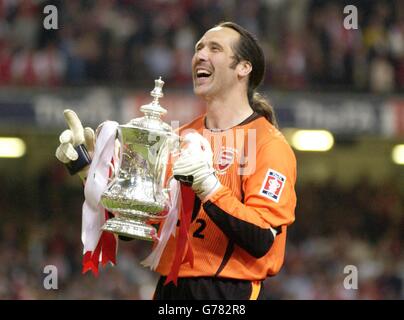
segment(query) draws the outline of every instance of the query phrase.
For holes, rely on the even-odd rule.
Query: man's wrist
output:
[[[203,201],[214,193],[219,189],[221,185],[218,179],[215,174],[210,174],[202,183],[201,188],[201,192],[197,192],[198,197]]]
[[[77,160],[71,161],[65,164],[70,174],[73,175],[82,171],[91,163],[91,158],[84,144],[80,144],[74,148],[78,155],[78,156]]]

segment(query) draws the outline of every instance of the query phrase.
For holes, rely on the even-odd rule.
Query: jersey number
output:
[[[202,233],[203,231],[206,227],[206,221],[203,219],[197,219],[196,222],[200,224],[197,230],[193,233],[193,237],[197,238],[204,239],[204,235]]]

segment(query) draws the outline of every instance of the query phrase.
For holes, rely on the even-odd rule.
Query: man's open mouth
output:
[[[201,78],[206,78],[210,77],[212,73],[210,71],[203,69],[197,69],[196,72],[196,78],[200,79]]]

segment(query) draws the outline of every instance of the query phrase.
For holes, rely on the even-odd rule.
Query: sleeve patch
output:
[[[260,195],[262,195],[268,198],[277,203],[279,202],[282,192],[283,189],[286,182],[286,177],[280,173],[272,169],[269,169],[266,175],[264,180],[260,191]]]

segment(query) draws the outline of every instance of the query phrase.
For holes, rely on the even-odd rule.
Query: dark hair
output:
[[[240,36],[239,40],[235,45],[233,49],[235,56],[235,60],[231,67],[235,67],[240,61],[249,61],[252,66],[252,70],[249,76],[247,92],[248,100],[253,110],[259,114],[263,115],[270,123],[277,127],[278,126],[274,110],[270,104],[263,96],[256,92],[256,88],[261,84],[265,74],[265,59],[263,51],[255,37],[248,31],[236,23],[230,22],[223,22],[217,25],[219,27],[224,27],[234,29]]]

